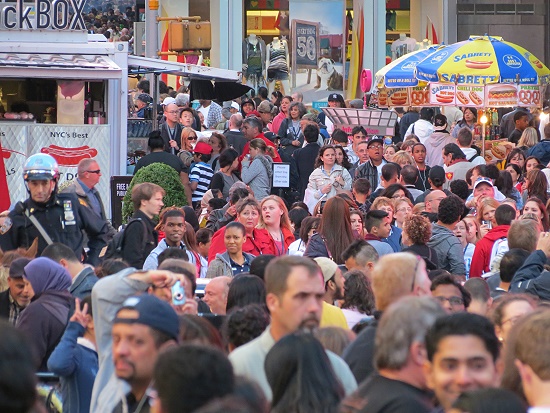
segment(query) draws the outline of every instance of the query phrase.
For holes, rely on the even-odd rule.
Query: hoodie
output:
[[[456,141],[448,132],[444,131],[435,131],[427,138],[425,142],[426,150],[426,157],[425,162],[428,166],[432,167],[437,165],[443,166],[442,150],[446,144],[452,143],[456,143]]]
[[[550,161],[550,139],[544,139],[534,146],[527,151],[527,157],[531,156],[535,156],[540,160],[543,165],[547,165]]]
[[[470,269],[470,277],[481,277],[482,274],[490,271],[490,267],[491,263],[489,262],[491,257],[493,247],[496,241],[500,239],[506,238],[511,225],[499,225],[488,232],[476,245]]]
[[[439,268],[444,269],[455,275],[465,275],[465,270],[463,250],[462,246],[459,240],[452,231],[441,225],[434,223],[432,227],[432,235],[427,245],[435,250],[437,254],[439,263]]]
[[[462,148],[461,146],[460,150],[461,149],[465,156],[468,161],[472,163],[473,166],[481,165],[485,165],[487,163],[486,162],[482,155],[478,155],[478,152],[473,148]]]
[[[420,140],[420,142],[426,145],[426,141],[430,135],[434,132],[434,128],[432,123],[428,121],[423,119],[419,119],[408,127],[405,137],[413,133],[414,128],[414,133]]]

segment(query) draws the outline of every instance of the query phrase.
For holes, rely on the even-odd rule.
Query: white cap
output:
[[[231,101],[231,108],[238,110],[240,109],[239,104],[233,101],[232,103]]]
[[[167,106],[168,105],[176,102],[175,98],[171,97],[167,97],[163,100],[162,104],[163,106]]]

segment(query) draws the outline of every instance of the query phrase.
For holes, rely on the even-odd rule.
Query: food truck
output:
[[[109,177],[113,175],[125,175],[127,162],[128,74],[133,68],[147,69],[147,73],[164,73],[191,78],[240,82],[240,72],[177,63],[128,55],[128,44],[124,42],[109,42],[102,34],[87,34],[81,12],[85,0],[54,1],[38,0],[31,4],[19,0],[15,3],[1,3],[0,8],[0,127],[0,138],[11,203],[26,199],[27,193],[22,178],[22,169],[27,156],[40,152],[52,155],[58,162],[60,169],[60,184],[75,178],[79,161],[85,158],[93,158],[98,162],[103,176],[97,187],[107,210],[110,209]]]

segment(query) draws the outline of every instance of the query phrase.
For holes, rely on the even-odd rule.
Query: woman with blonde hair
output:
[[[263,199],[260,205],[261,213],[258,228],[264,228],[268,231],[274,247],[275,255],[279,256],[287,254],[289,245],[296,240],[295,239],[289,217],[287,208],[283,200],[279,197],[275,195],[269,195]]]
[[[414,159],[410,153],[406,151],[402,150],[400,150],[393,155],[392,162],[398,164],[401,168],[406,165],[409,165],[414,166]],[[411,149],[412,151],[412,147],[411,145]]]
[[[182,129],[181,138],[181,149],[178,154],[178,155],[185,165],[188,167],[190,166],[193,160],[193,151],[198,141],[198,136],[196,131],[190,127],[186,127]]]
[[[499,202],[492,198],[484,198],[478,203],[477,210],[477,219],[480,226],[480,232],[482,239],[490,229],[496,227],[497,225],[495,218],[495,214],[496,208],[500,205]]]
[[[538,135],[536,129],[532,127],[527,127],[523,132],[516,147],[526,151],[536,145],[539,141]]]

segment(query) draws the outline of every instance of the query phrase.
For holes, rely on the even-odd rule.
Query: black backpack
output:
[[[142,223],[144,230],[144,236],[147,231],[146,225],[144,221],[140,218],[132,218],[127,224],[123,226],[121,230],[116,234],[114,236],[110,242],[108,243],[106,251],[102,259],[113,259],[122,258],[122,253],[124,241],[124,237],[125,229],[134,222],[139,221]]]

